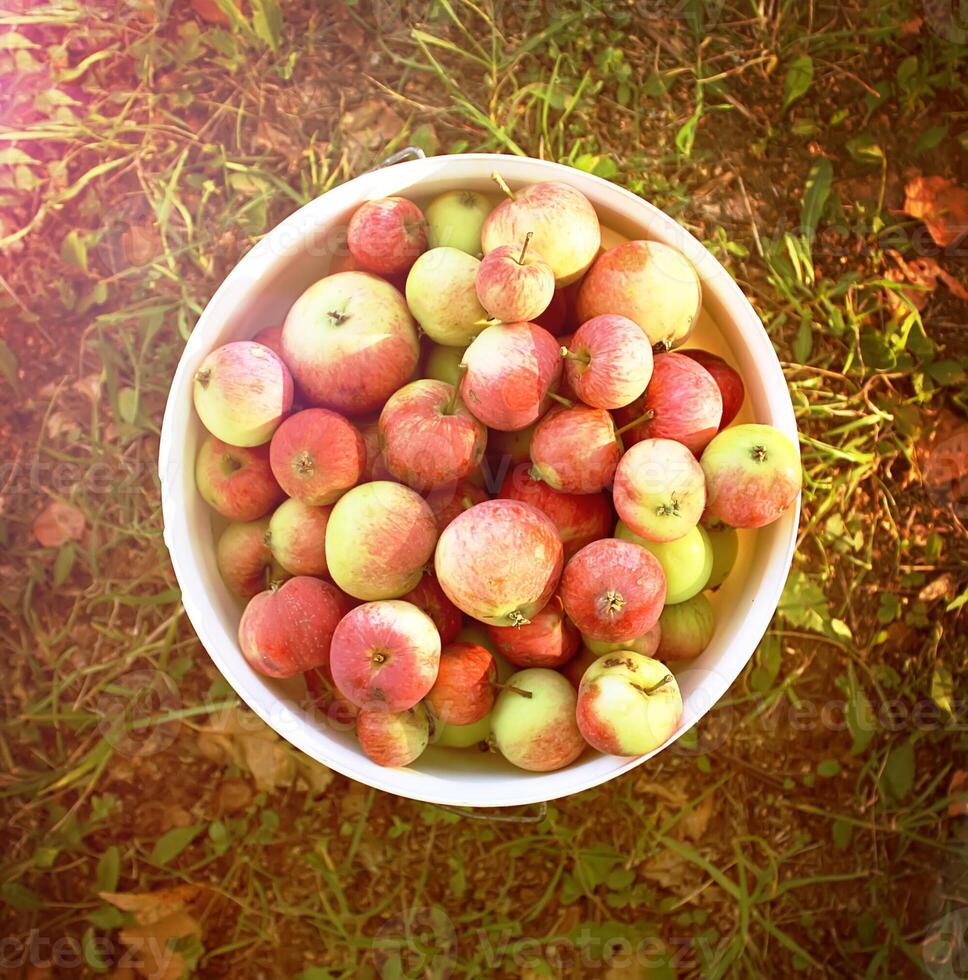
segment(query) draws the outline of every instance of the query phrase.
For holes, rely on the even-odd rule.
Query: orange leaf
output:
[[[945,247],[957,241],[968,232],[968,191],[958,186],[946,178],[935,176],[931,177],[917,177],[908,182],[905,189],[904,212],[915,218],[923,220],[933,240],[940,246]]]

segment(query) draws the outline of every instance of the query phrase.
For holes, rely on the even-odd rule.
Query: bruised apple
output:
[[[567,345],[560,348],[565,361],[565,375],[569,384],[579,398],[588,405],[603,409],[617,409],[630,404],[642,395],[650,381],[653,371],[653,355],[650,343],[637,324],[625,317],[609,314],[594,317],[580,326]]]
[[[487,631],[498,650],[505,658],[517,667],[535,667],[558,668],[568,662],[577,652],[580,642],[579,632],[565,616],[562,601],[555,595],[545,607],[534,616],[529,624],[517,626],[488,626]]]
[[[360,710],[356,718],[356,733],[360,746],[370,760],[383,767],[397,767],[409,765],[417,759],[426,748],[432,735],[432,720],[422,703],[400,712],[364,709]]]
[[[196,461],[195,474],[197,488],[205,502],[224,517],[234,521],[252,521],[264,516],[286,497],[271,471],[269,449],[266,445],[248,448],[230,446],[210,434],[203,442]]]
[[[603,409],[577,404],[570,407],[556,405],[537,424],[531,442],[530,453],[532,461],[531,475],[547,483],[552,489],[574,494],[595,494],[610,486],[622,454],[617,441],[611,415]]]
[[[472,643],[455,642],[444,646],[441,652],[437,679],[424,701],[435,718],[447,724],[468,725],[479,721],[490,712],[494,702],[494,684],[496,680],[496,669],[493,657],[486,648]]]

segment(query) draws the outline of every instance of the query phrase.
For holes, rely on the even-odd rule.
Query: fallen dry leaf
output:
[[[53,411],[47,419],[45,430],[48,439],[54,440],[63,435],[73,438],[81,434],[81,428],[75,419],[61,411]]]
[[[45,547],[59,547],[70,540],[77,540],[81,538],[86,526],[84,515],[75,507],[55,501],[47,505],[36,517],[33,524],[33,533],[38,542]]]
[[[922,220],[937,245],[944,247],[952,244],[968,233],[968,191],[946,178],[936,176],[912,178],[905,187],[905,202],[902,210],[914,218]]]
[[[353,141],[368,150],[377,150],[398,135],[403,126],[403,119],[382,100],[372,99],[344,113],[339,122],[340,131],[344,133]]]
[[[676,828],[680,833],[676,836],[685,837],[697,842],[703,835],[710,822],[714,809],[714,799],[712,793],[704,798],[700,804],[684,816]]]
[[[885,289],[885,299],[888,307],[895,316],[905,315],[909,310],[900,293],[919,311],[923,309],[940,281],[958,298],[968,301],[968,290],[953,276],[942,268],[934,257],[924,257],[907,262],[896,250],[888,249],[887,253],[898,266],[885,272],[885,278],[898,283],[908,283],[912,288],[903,288],[899,290]]]
[[[676,853],[664,847],[650,860],[645,864],[639,866],[639,872],[641,876],[654,882],[665,888],[676,889],[682,887],[686,877],[686,861]]]
[[[921,602],[929,603],[946,596],[953,596],[957,588],[957,580],[951,572],[945,572],[921,589],[917,597]]]
[[[205,22],[221,26],[232,26],[232,19],[212,0],[191,0],[191,6],[195,13]],[[241,7],[240,0],[235,0],[235,7]]]

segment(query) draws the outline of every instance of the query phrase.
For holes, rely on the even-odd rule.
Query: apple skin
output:
[[[485,328],[488,316],[478,299],[476,289],[476,278],[481,264],[479,260],[456,248],[438,247],[425,252],[412,266],[406,282],[406,298],[409,308],[424,332],[433,342],[448,346],[465,347]]]
[[[569,321],[569,311],[566,296],[567,290],[560,290],[556,289],[549,304],[545,310],[532,321],[554,336],[558,337],[567,332]]]
[[[457,636],[458,641],[481,646],[490,652],[495,662],[498,684],[504,684],[517,668],[506,659],[499,651],[487,631],[487,627],[483,624],[472,620],[464,624]]]
[[[299,576],[290,579],[277,588],[262,592],[251,598],[242,614],[238,634],[240,647],[244,657],[254,669],[265,675],[278,678],[289,677],[329,663],[331,641],[338,624],[346,611],[346,600],[335,586],[319,579],[306,576]]]
[[[394,476],[390,473],[386,465],[385,455],[381,446],[380,441],[378,419],[358,426],[364,443],[366,457],[362,474],[359,482],[363,483],[375,481],[383,481],[398,482]]]
[[[504,431],[523,429],[535,422],[546,408],[548,393],[559,380],[562,369],[558,343],[548,332],[531,322],[494,324],[483,330],[466,349],[462,362],[465,372],[461,382],[461,395],[469,410],[488,427]]]
[[[619,427],[630,426],[623,436],[626,446],[650,438],[672,439],[684,443],[697,457],[718,431],[722,415],[722,399],[718,385],[709,372],[694,360],[680,353],[668,353],[655,356],[653,374],[645,395],[615,413]]]
[[[250,448],[231,446],[209,434],[202,443],[196,462],[195,475],[197,488],[205,502],[220,514],[234,521],[252,521],[264,516],[286,497],[272,473],[267,445]]]
[[[705,350],[691,348],[679,350],[681,354],[689,357],[706,369],[713,378],[720,390],[723,408],[719,431],[725,429],[734,419],[740,410],[745,398],[745,387],[740,374],[721,357]]]
[[[622,456],[611,415],[605,409],[593,408],[579,403],[569,407],[557,405],[548,411],[536,426],[531,443],[530,453],[532,461],[531,475],[547,483],[552,489],[566,493],[585,494],[599,493],[612,484],[616,468]]]
[[[617,467],[613,487],[613,503],[620,518],[634,533],[649,541],[668,542],[683,536],[698,523],[706,503],[706,487],[703,471],[689,450],[681,443],[666,439],[649,439],[632,446],[625,454]]]
[[[555,524],[538,509],[521,501],[498,499],[477,504],[454,519],[441,533],[435,556],[437,580],[450,600],[467,615],[490,625],[505,626],[524,625],[547,604],[558,583],[563,565],[563,549]]]
[[[634,542],[646,548],[659,560],[665,574],[667,587],[666,606],[677,604],[688,600],[707,587],[713,564],[712,546],[707,532],[701,525],[697,525],[675,540],[667,542],[652,542],[637,535],[620,520],[615,530],[615,538]]]
[[[633,543],[614,539],[602,539],[586,546],[570,559],[562,575],[560,593],[566,614],[584,636],[598,641],[617,642],[636,639],[650,630],[658,620],[665,600],[666,589],[664,572],[657,559],[645,549]]]
[[[347,244],[352,255],[364,269],[382,275],[392,275],[406,272],[428,247],[428,230],[424,215],[416,204],[402,197],[390,197],[365,202],[351,216],[347,230]]]
[[[266,541],[272,555],[282,568],[294,575],[326,576],[328,571],[325,553],[325,533],[332,507],[310,505],[294,498],[285,501],[276,509],[267,523]]]
[[[566,619],[561,599],[555,595],[545,607],[534,616],[530,624],[519,626],[488,626],[486,630],[500,653],[515,666],[523,668],[532,667],[559,668],[569,661],[578,651],[580,639],[577,629]]]
[[[266,543],[266,537],[269,526],[269,518],[265,517],[255,521],[230,523],[220,535],[216,548],[216,562],[223,581],[234,594],[247,599],[265,590],[272,579],[283,580],[289,576],[281,569],[273,570],[273,556]]]
[[[604,314],[614,314],[626,317],[640,326],[654,348],[666,350],[679,346],[685,341],[699,316],[702,299],[700,280],[691,262],[675,248],[658,242],[641,240],[625,242],[607,250],[597,258],[583,279],[577,298],[576,310],[579,323]]]
[[[494,702],[494,684],[496,680],[496,666],[491,653],[484,647],[472,643],[454,642],[444,646],[441,652],[437,679],[424,701],[433,716],[446,724],[469,725],[479,721],[490,712]]]
[[[238,341],[226,344],[211,352],[202,362],[194,377],[193,398],[196,410],[205,428],[219,439],[231,445],[242,447],[259,446],[269,441],[277,427],[293,406],[293,378],[283,360],[265,345],[251,341]]]
[[[314,507],[333,503],[361,479],[366,463],[366,447],[360,432],[344,417],[335,412],[320,408],[310,408],[292,415],[278,428],[270,444],[270,464],[275,478],[288,495]]]
[[[733,528],[716,521],[712,522],[711,526],[706,523],[705,514],[703,520],[710,541],[713,558],[711,573],[706,587],[711,590],[719,587],[726,579],[732,570],[737,557],[739,544],[737,531]]]
[[[598,660],[598,656],[587,647],[582,646],[577,655],[560,669],[561,674],[568,680],[577,694],[582,677],[588,668]]]
[[[629,650],[648,657],[653,657],[658,649],[661,638],[661,613],[660,619],[653,627],[640,637],[632,640],[621,642],[615,642],[597,641],[585,636],[582,637],[586,649],[597,657],[620,650]]]
[[[443,645],[451,644],[456,638],[463,624],[463,615],[450,601],[437,582],[432,572],[428,570],[423,575],[416,587],[402,597],[403,601],[411,603],[429,616],[434,622]]]
[[[613,524],[613,511],[607,495],[603,493],[591,494],[573,494],[556,491],[543,481],[534,479],[529,472],[530,467],[526,464],[515,467],[507,476],[498,491],[498,497],[523,501],[536,507],[548,516],[556,526],[562,541],[566,561],[576,552],[593,541],[610,536]]]
[[[282,333],[282,325],[278,324],[263,328],[252,338],[253,342],[261,344],[267,347],[271,350],[282,360],[283,356],[281,341]]]
[[[498,696],[491,717],[493,742],[502,755],[515,766],[532,772],[546,772],[561,769],[577,759],[586,747],[576,722],[576,693],[566,678],[558,672],[543,668],[529,668],[512,675]]]
[[[494,206],[489,199],[478,192],[463,190],[446,191],[434,198],[426,208],[430,247],[448,246],[458,249],[478,258],[482,255],[481,240],[482,225]]]
[[[376,481],[353,488],[338,501],[332,510],[326,532],[326,558],[330,576],[341,589],[353,597],[367,601],[399,598],[416,587],[433,552],[437,537],[436,525],[430,508],[416,492],[399,484],[386,481]]]
[[[438,488],[430,492],[425,498],[433,513],[438,530],[441,531],[460,514],[477,504],[489,499],[485,490],[467,480],[462,480],[455,484]]]
[[[284,357],[300,390],[312,404],[351,415],[364,414],[380,408],[387,398],[410,379],[417,366],[420,350],[414,321],[400,291],[377,276],[361,272],[343,272],[328,276],[309,287],[296,301],[286,317],[282,337]]]
[[[557,287],[565,286],[581,277],[595,259],[601,245],[601,229],[596,212],[584,194],[567,184],[556,182],[541,182],[522,188],[498,205],[488,216],[482,230],[482,245],[485,256],[496,249],[509,243],[523,242],[528,233],[533,233],[532,246],[545,260],[552,269]]]
[[[504,245],[489,252],[482,260],[476,276],[476,291],[479,302],[491,317],[504,322],[533,321],[547,309],[555,293],[555,280],[550,265],[533,249],[527,247],[530,239],[526,236],[524,246]]]
[[[755,528],[766,526],[777,519],[793,504],[800,492],[802,484],[802,472],[796,448],[786,435],[771,426],[758,424],[744,424],[726,429],[712,440],[700,459],[707,486],[707,508],[709,515],[732,527]]]
[[[411,708],[398,712],[362,709],[356,717],[356,735],[362,749],[370,760],[383,767],[398,767],[410,765],[424,752],[431,738],[432,722],[426,709],[420,703]]]
[[[423,374],[425,378],[433,380],[442,381],[455,386],[459,385],[461,376],[460,365],[465,348],[442,345],[434,343],[430,345],[424,364]]]
[[[476,722],[468,725],[453,725],[437,720],[435,725],[436,737],[434,744],[439,747],[463,749],[476,747],[484,751],[488,748],[487,741],[491,733],[491,712]]]
[[[705,650],[712,638],[715,630],[715,615],[712,605],[704,593],[700,593],[685,601],[674,605],[667,605],[660,617],[662,634],[656,657],[663,662],[670,663],[694,659]]]
[[[395,478],[421,492],[454,484],[470,475],[479,466],[485,450],[487,431],[484,425],[467,410],[455,387],[442,381],[419,380],[410,383],[393,394],[384,406],[379,419],[379,433],[387,468]]]
[[[414,706],[426,696],[436,680],[441,652],[440,637],[432,618],[412,604],[398,599],[364,603],[349,611],[340,621],[334,633],[330,651],[330,667],[334,682],[342,695],[359,708],[377,711],[403,711]]]
[[[565,361],[565,377],[580,400],[593,407],[604,409],[617,409],[629,405],[645,392],[653,373],[653,356],[651,346],[637,324],[625,317],[614,315],[600,315],[579,326],[567,347],[561,348]]]
[[[667,741],[678,728],[683,708],[681,694],[675,678],[663,663],[630,651],[620,651],[600,658],[586,670],[579,688],[576,714],[578,727],[586,741],[594,748],[605,753],[623,756],[634,756],[651,752]]]

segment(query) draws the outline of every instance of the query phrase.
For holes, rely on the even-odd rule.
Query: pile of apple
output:
[[[283,324],[214,350],[194,378],[194,403],[208,434],[197,457],[196,482],[206,503],[230,521],[217,542],[217,564],[227,586],[247,603],[239,627],[240,650],[254,669],[277,679],[302,674],[317,706],[353,725],[365,755],[381,765],[410,765],[430,743],[452,747],[489,746],[526,771],[549,771],[571,764],[588,747],[620,755],[646,754],[672,736],[681,720],[682,702],[674,667],[703,653],[714,632],[713,608],[703,591],[720,586],[736,559],[737,528],[759,528],[777,519],[795,499],[802,483],[797,453],[785,435],[766,425],[732,423],[744,400],[744,381],[724,360],[704,350],[680,350],[699,316],[702,290],[695,269],[679,251],[654,241],[629,241],[604,250],[599,219],[585,195],[561,182],[538,183],[513,192],[495,175],[506,197],[499,203],[471,190],[445,192],[425,208],[399,197],[368,201],[353,214],[346,229],[347,252],[294,302]]]

